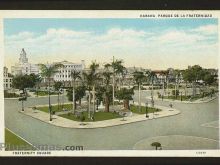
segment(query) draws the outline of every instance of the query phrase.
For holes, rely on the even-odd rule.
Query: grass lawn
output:
[[[192,99],[191,96],[182,96],[182,101],[190,101],[190,97],[191,99],[191,101],[197,101],[195,100],[203,98],[201,94],[197,94],[196,96],[192,96]],[[177,96],[177,98],[174,96],[168,96],[170,97],[167,96],[162,97],[165,99],[180,100],[181,102],[181,96]],[[208,97],[206,95],[203,97]],[[158,98],[163,99],[161,97]]]
[[[174,96],[163,96],[163,99],[168,99],[177,100],[181,100],[181,96],[177,96],[177,98]],[[188,101],[190,98],[190,96],[182,96],[182,101]],[[159,98],[162,100],[161,95]]]
[[[5,129],[5,143],[6,147],[5,149],[6,151],[15,150],[35,150],[35,148],[20,138],[11,132],[9,130]]]
[[[62,106],[59,107],[59,109],[58,109],[58,105],[52,105],[52,111],[59,112],[63,111],[62,110]],[[37,109],[44,112],[49,113],[48,106],[43,106],[45,107],[37,107]],[[72,104],[64,104],[63,107],[64,109],[71,110],[72,108]]]
[[[121,116],[115,113],[109,112],[95,112],[95,113],[94,117],[95,121],[100,121],[112,119],[119,118],[121,118]],[[62,114],[64,115],[59,115],[59,116],[72,120],[76,121],[80,121],[80,117],[76,118],[78,117],[76,117],[72,114]],[[87,112],[83,112],[83,113],[85,117],[85,121],[83,122],[94,122],[90,119],[88,119],[88,114]]]
[[[138,110],[138,106],[134,105],[136,106],[132,105],[131,104],[130,108],[133,113],[141,114],[145,114],[146,112],[146,107],[145,106],[141,106],[141,111]],[[156,108],[148,107],[147,109],[148,113],[158,112],[161,111],[160,109]]]
[[[38,91],[38,96],[48,96],[48,91]],[[50,92],[50,95],[56,95],[58,94],[54,92]],[[33,93],[36,95],[37,95],[37,92]]]

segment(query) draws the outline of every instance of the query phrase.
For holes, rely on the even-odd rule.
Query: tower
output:
[[[28,63],[28,58],[26,57],[26,53],[23,47],[22,50],[20,54],[19,63],[21,64]]]

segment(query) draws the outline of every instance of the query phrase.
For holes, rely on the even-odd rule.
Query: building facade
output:
[[[8,68],[6,67],[4,67],[3,72],[4,72],[3,75],[3,80],[4,78],[3,82],[4,86],[4,90],[7,90],[12,88],[12,74],[11,76],[8,72]]]
[[[82,72],[85,68],[85,64],[84,60],[81,60],[81,63],[74,63],[66,61],[63,61],[59,63],[63,65],[64,66],[57,70],[59,71],[54,75],[54,81],[58,82],[62,82],[67,83],[65,82],[70,82],[72,81],[71,72],[75,70],[75,71]]]
[[[19,62],[15,64],[15,65],[11,67],[11,71],[12,75],[16,76],[17,75],[22,75],[20,74],[25,75],[25,74],[29,75],[33,73],[34,74],[39,74],[39,66],[36,64],[32,64],[28,62],[28,60],[26,52],[24,49],[25,48],[23,48],[20,54]]]

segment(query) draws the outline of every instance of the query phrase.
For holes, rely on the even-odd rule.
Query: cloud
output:
[[[208,35],[217,34],[218,30],[218,29],[217,25],[204,25],[206,26],[201,26],[195,29],[193,29],[190,31],[200,33],[204,35]]]
[[[159,36],[158,40],[163,43],[168,43],[172,42],[177,43],[184,42],[184,43],[188,42],[192,43],[190,42],[193,42],[199,38],[200,38],[200,36],[190,35],[183,31],[178,31],[174,30],[176,31],[170,31],[166,33],[161,35],[162,36]]]
[[[7,61],[7,56],[11,59],[17,59],[20,49],[24,47],[27,51],[31,53],[31,59],[36,63],[48,59],[48,61],[59,60],[80,61],[82,58],[88,61],[96,59],[107,62],[113,55],[119,58],[123,58],[125,62],[129,66],[140,65],[145,66],[149,65],[157,67],[159,64],[153,64],[154,61],[161,61],[163,55],[165,61],[167,61],[167,66],[172,65],[176,59],[176,63],[185,62],[189,59],[195,63],[197,62],[196,58],[201,58],[200,61],[205,61],[208,56],[213,56],[213,63],[210,63],[211,66],[216,60],[215,55],[217,59],[217,33],[215,25],[208,25],[206,26],[202,26],[189,30],[169,29],[157,31],[151,30],[150,32],[146,30],[115,28],[111,28],[104,32],[100,33],[96,33],[92,31],[78,31],[70,29],[60,28],[58,29],[50,28],[44,33],[39,34],[30,32],[21,32],[17,34],[11,35],[5,37],[6,59]],[[174,59],[176,55],[178,58]]]
[[[34,37],[35,35],[36,34],[32,32],[28,32],[27,31],[23,32],[20,32],[20,33],[7,36],[6,35],[6,39],[10,41],[10,40],[13,41],[22,40],[26,40]]]

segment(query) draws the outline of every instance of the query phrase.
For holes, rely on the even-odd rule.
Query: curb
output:
[[[178,103],[191,104],[198,104],[207,103],[214,100],[218,98],[217,96],[215,97],[214,97],[211,99],[205,101],[201,101],[197,102],[196,101],[194,102],[186,101],[182,101],[170,99],[163,99],[163,101],[168,102]],[[162,99],[154,98],[154,100],[161,101],[162,101]],[[146,99],[151,99],[151,97],[146,97]]]
[[[53,125],[54,126],[63,128],[76,129],[91,129],[104,128],[117,126],[122,125],[129,124],[133,123],[146,121],[148,120],[152,120],[160,118],[168,117],[177,115],[181,113],[179,110],[173,109],[174,110],[179,111],[176,113],[165,116],[162,116],[154,118],[148,118],[142,119],[138,121],[132,121],[128,123],[120,123],[113,125],[102,126],[96,127],[87,128],[89,127],[70,127],[58,125],[48,122],[45,121],[38,118],[32,116],[28,114],[24,113],[21,111],[18,112],[21,113],[27,116],[29,116],[42,122]],[[64,118],[67,120],[73,121],[72,120]],[[145,116],[145,114],[142,115]],[[60,117],[59,115],[58,117]],[[80,122],[79,123],[80,125]]]

